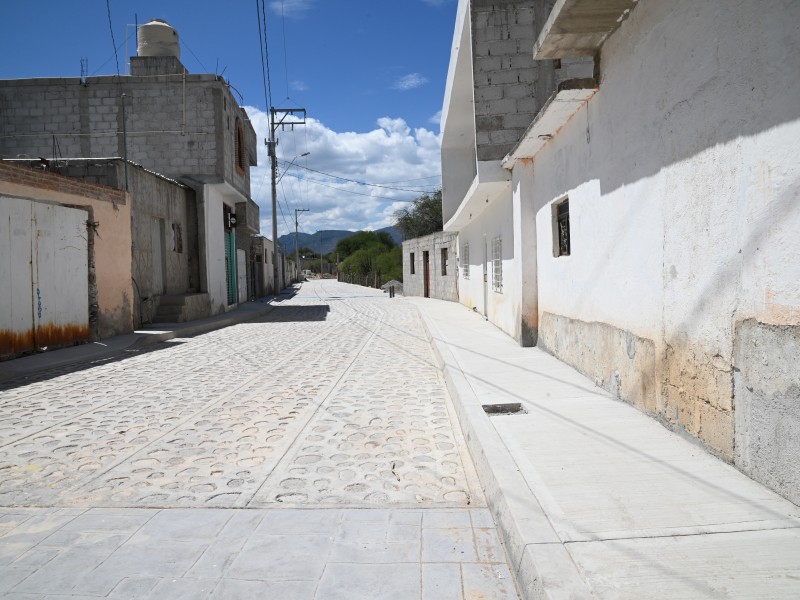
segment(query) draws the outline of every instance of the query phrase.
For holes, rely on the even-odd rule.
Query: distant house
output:
[[[404,295],[427,297],[451,301],[458,301],[457,233],[440,232],[405,241],[402,245],[403,267],[403,283],[402,288]]]
[[[800,352],[800,205],[797,157],[800,153],[800,3],[655,1],[535,0],[497,3],[480,0],[460,0],[442,117],[443,229],[458,234],[460,303],[473,307],[524,345],[537,344],[593,378],[599,385],[677,430],[684,431],[748,474],[796,502],[800,502],[800,375],[796,365]]]
[[[109,157],[123,158],[193,189],[197,228],[197,264],[191,265],[197,278],[192,289],[206,296],[210,314],[221,313],[254,294],[239,290],[249,282],[248,260],[240,261],[241,249],[247,256],[250,236],[259,232],[258,205],[250,198],[250,167],[256,164],[256,136],[246,112],[239,106],[229,85],[222,77],[212,74],[189,74],[181,63],[177,32],[165,22],[154,20],[138,28],[138,55],[130,58],[131,75],[75,78],[0,80],[0,158],[28,158],[47,157],[55,167],[71,163],[71,159],[105,159]],[[153,243],[165,247],[170,243],[171,225],[165,221],[165,228],[153,226]],[[117,187],[130,190],[131,172],[121,175]],[[240,278],[238,272],[244,266],[245,274]]]

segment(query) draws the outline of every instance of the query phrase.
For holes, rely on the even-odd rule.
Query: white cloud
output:
[[[301,17],[312,8],[314,0],[273,0],[269,5],[270,10],[276,14],[288,17]]]
[[[428,79],[418,73],[411,73],[400,78],[393,84],[392,88],[405,91],[417,88],[427,83]]]
[[[436,125],[439,126],[441,122],[442,112],[441,110],[440,110],[429,118],[428,122]]]
[[[298,80],[294,80],[290,82],[290,87],[292,91],[296,91],[301,92],[306,91],[309,89],[307,84],[305,82]]]
[[[295,165],[287,169],[278,187],[279,204],[284,212],[278,211],[278,235],[294,231],[294,208],[309,208],[310,212],[300,214],[300,231],[312,232],[322,229],[377,229],[394,224],[393,212],[407,202],[440,186],[440,136],[425,128],[411,129],[403,119],[386,117],[378,120],[376,129],[366,132],[335,132],[317,120],[309,118],[304,125],[278,132],[279,175],[296,156]],[[268,114],[253,107],[246,107],[261,144],[258,149],[258,166],[251,169],[251,195],[261,208],[261,234],[271,238],[271,213],[270,166],[263,140],[269,136]],[[388,187],[374,187],[338,180],[323,173],[357,181],[381,184]],[[298,167],[305,167],[319,172],[312,172]],[[311,154],[306,157],[299,156],[306,152]],[[406,191],[388,188],[402,188]]]

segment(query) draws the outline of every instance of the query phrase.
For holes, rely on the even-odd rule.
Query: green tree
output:
[[[380,272],[382,280],[395,279],[402,280],[402,259],[401,248],[396,245],[390,234],[383,232],[377,233],[369,231],[363,231],[337,242],[336,251],[340,257],[339,271],[346,273],[354,273],[362,276]]]
[[[438,190],[431,195],[425,194],[414,200],[410,206],[397,210],[394,214],[396,221],[396,226],[401,232],[406,240],[423,236],[443,230],[442,203],[442,190]]]

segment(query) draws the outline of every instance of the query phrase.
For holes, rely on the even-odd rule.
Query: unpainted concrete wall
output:
[[[475,125],[478,161],[501,160],[519,140],[538,110],[536,87],[539,65],[532,60],[532,51],[535,41],[535,0],[508,2],[499,2],[491,0],[471,0],[472,49]]]
[[[84,85],[76,78],[0,80],[0,158],[52,156],[54,136],[58,144],[57,155],[63,157],[126,157],[126,145],[122,126],[127,130],[127,158],[149,169],[176,179],[189,176],[212,181],[226,180],[247,198],[250,194],[249,167],[240,172],[235,168],[236,118],[243,123],[248,164],[255,164],[255,133],[245,111],[239,107],[225,81],[212,75],[191,75],[140,76],[90,77]],[[123,94],[125,94],[125,118],[123,123]]]
[[[430,285],[430,293],[429,297],[449,301],[458,301],[458,276],[457,233],[441,232],[403,242],[402,250],[403,262],[403,294],[409,296],[424,296],[424,288],[423,252],[429,252]],[[442,260],[441,251],[443,247],[447,249],[446,275],[442,275]],[[415,273],[411,275],[411,253],[414,253]]]

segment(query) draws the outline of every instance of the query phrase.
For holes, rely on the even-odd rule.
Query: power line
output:
[[[284,8],[284,0],[281,0],[281,8],[282,28],[283,38],[284,60],[285,77],[286,87],[287,101],[289,98],[289,91],[288,68],[287,48],[286,41],[285,23]]]
[[[267,35],[266,21],[264,4],[264,0],[256,0],[257,17],[259,28],[259,39],[262,69],[262,78],[264,86],[265,99],[266,103],[266,109],[269,110],[272,105],[271,85],[269,69],[269,61]]]
[[[352,191],[331,185],[312,179],[304,178],[303,180],[314,184],[333,189],[338,191],[355,195],[359,195],[377,199],[382,199],[397,202],[413,202],[414,199],[407,199],[407,200],[376,195]]]
[[[106,0],[107,11],[109,27],[111,35],[112,43],[113,48],[114,46],[114,53],[116,64],[116,73],[119,78],[119,74],[120,76],[117,48],[114,37],[111,15],[110,4],[109,0]]]
[[[328,177],[346,182],[354,183],[365,186],[374,187],[396,191],[401,191],[415,193],[434,193],[436,190],[424,190],[404,188],[397,187],[374,183],[365,182],[351,179],[327,173],[303,166],[295,164],[296,167]],[[412,186],[415,187],[424,187],[422,186]],[[281,162],[287,162],[282,160]]]

